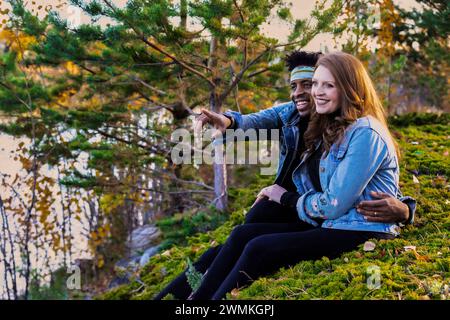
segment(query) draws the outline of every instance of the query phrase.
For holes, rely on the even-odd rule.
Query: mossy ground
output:
[[[259,279],[249,286],[228,294],[227,299],[449,299],[450,271],[450,184],[449,179],[450,165],[449,161],[450,137],[449,114],[439,116],[426,115],[409,115],[391,120],[392,128],[402,150],[401,169],[401,186],[403,193],[417,199],[418,204],[414,226],[408,226],[404,228],[401,236],[392,241],[377,241],[375,250],[367,252],[362,249],[362,245],[356,250],[344,254],[339,258],[331,260],[325,258],[315,261],[305,261],[289,268],[282,269],[274,274]],[[196,234],[188,239],[188,244],[184,246],[175,246],[153,257],[131,284],[119,287],[103,294],[99,299],[150,299],[187,267],[187,257],[194,261],[208,248],[218,243],[223,243],[234,226],[242,222],[245,214],[254,200],[254,196],[262,187],[272,183],[274,177],[260,177],[256,182],[244,188],[230,189],[231,213],[228,220],[215,230]],[[379,268],[381,282],[379,288],[368,286],[373,268]],[[415,246],[415,250],[406,250],[405,246]],[[419,183],[413,179],[413,174],[417,177]]]

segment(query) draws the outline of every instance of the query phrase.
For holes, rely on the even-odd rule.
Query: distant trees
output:
[[[414,88],[419,91],[418,94],[424,97],[430,104],[439,108],[446,108],[449,112],[449,97],[448,76],[450,69],[449,38],[450,32],[450,2],[443,0],[416,0],[420,7],[409,10],[398,8],[399,14],[403,22],[393,29],[393,39],[395,44],[401,48],[401,52],[408,58],[407,68],[409,76],[404,78],[405,82],[410,88]]]
[[[448,108],[448,86],[447,79],[449,68],[449,56],[448,38],[450,27],[448,20],[449,12],[449,5],[447,1],[433,0],[417,1],[421,8],[405,9],[396,4],[393,0],[349,0],[344,2],[344,9],[337,20],[334,29],[335,36],[344,40],[343,50],[358,55],[368,66],[387,108],[390,113],[395,113],[397,107],[392,99],[394,88],[402,88],[403,95],[414,96],[419,96],[431,106],[442,109]]]

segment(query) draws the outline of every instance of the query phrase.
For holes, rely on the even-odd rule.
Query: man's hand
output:
[[[399,200],[386,193],[376,192],[372,191],[371,194],[374,198],[381,199],[379,200],[369,200],[360,202],[357,206],[357,211],[363,215],[367,217],[367,221],[374,222],[383,222],[390,223],[405,222],[409,217],[409,209],[407,205],[403,203]]]
[[[202,109],[200,116],[196,117],[194,128],[195,132],[200,133],[203,126],[207,123],[213,125],[219,132],[214,133],[213,137],[217,137],[221,133],[225,133],[225,131],[231,124],[231,120],[222,114],[211,111],[205,110],[207,109]]]
[[[280,186],[276,184],[275,184],[268,187],[266,187],[261,190],[257,196],[257,198],[252,206],[252,207],[257,203],[262,200],[262,199],[267,198],[278,203],[280,203],[281,196],[286,192],[287,192],[287,190]]]

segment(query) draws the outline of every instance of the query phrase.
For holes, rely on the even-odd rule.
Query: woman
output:
[[[199,288],[191,294],[190,299],[221,299],[234,288],[242,286],[259,277],[303,260],[320,259],[323,255],[333,259],[344,252],[352,250],[370,238],[391,239],[399,234],[396,224],[370,222],[357,212],[356,203],[371,199],[370,191],[379,191],[396,196],[398,189],[399,170],[396,147],[387,127],[382,107],[369,77],[361,62],[351,55],[343,53],[333,53],[321,57],[317,63],[312,84],[312,95],[315,101],[315,109],[311,116],[311,121],[305,134],[306,151],[299,166],[295,170],[293,174],[298,176],[297,192],[287,192],[282,187],[275,185],[262,190],[258,199],[265,197],[289,207],[297,215],[294,223],[256,223],[237,226],[213,260],[205,275]]]

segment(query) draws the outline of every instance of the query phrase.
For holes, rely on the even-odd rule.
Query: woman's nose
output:
[[[323,93],[322,86],[318,85],[317,85],[314,90],[314,96],[322,95]]]

